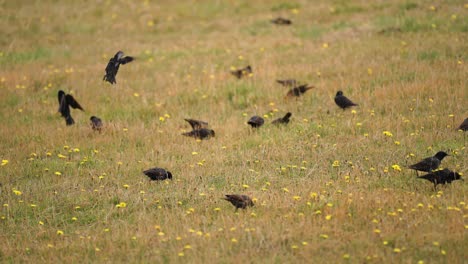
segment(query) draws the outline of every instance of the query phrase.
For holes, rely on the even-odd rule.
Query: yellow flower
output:
[[[61,230],[57,230],[57,235],[62,235],[65,233]]]
[[[339,167],[340,166],[340,162],[337,160],[336,160],[332,163],[332,167]]]
[[[121,202],[115,206],[118,208],[124,208],[128,205],[124,202]]]
[[[8,161],[9,160],[3,159],[0,166],[4,166],[8,164],[10,162]]]
[[[402,250],[398,248],[394,248],[393,251],[395,253],[400,253],[401,251]]]
[[[399,172],[401,171],[401,167],[397,164],[393,164],[395,165],[392,165],[392,169]]]
[[[58,176],[61,176],[62,175],[61,172],[56,171],[54,174]]]
[[[22,195],[22,192],[18,190],[14,189],[13,188],[13,193],[18,196]]]
[[[389,131],[383,131],[383,135],[384,135],[388,137],[393,137],[393,134]]]

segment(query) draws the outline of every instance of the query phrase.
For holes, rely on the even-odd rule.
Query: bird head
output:
[[[436,153],[435,156],[437,159],[442,160],[444,157],[449,156],[450,156],[450,155],[443,151],[440,151]]]
[[[171,180],[172,180],[172,173],[168,171],[167,172],[167,178]]]
[[[342,96],[343,94],[343,92],[342,91],[338,91],[336,94],[336,96]]]
[[[215,137],[215,131],[213,130],[209,130],[209,132],[210,136]]]

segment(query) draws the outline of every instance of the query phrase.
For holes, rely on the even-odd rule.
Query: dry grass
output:
[[[155,1],[19,1],[0,1],[0,115],[0,157],[3,161],[0,167],[0,261],[5,262],[159,262],[220,263],[245,262],[265,263],[308,262],[463,263],[467,257],[467,185],[462,180],[439,188],[436,194],[429,182],[419,180],[405,166],[443,149],[452,154],[443,161],[443,166],[466,174],[466,134],[455,129],[468,115],[466,104],[468,88],[467,49],[467,4],[463,1],[300,1]],[[73,93],[87,112],[72,111],[76,124],[69,128],[57,113],[57,92],[60,88]],[[137,57],[137,61],[121,67],[115,87],[101,81],[107,61],[118,49]],[[190,128],[182,118],[195,118],[208,121],[216,133],[216,138],[201,142],[179,135]],[[318,87],[297,100],[283,99],[287,91],[273,81],[281,78],[295,78]],[[255,199],[256,206],[235,214],[232,206],[221,198],[228,193],[246,193]],[[168,168],[174,175],[174,181],[149,182],[141,171],[154,166]],[[353,111],[342,111],[332,102],[337,89],[361,105]],[[250,130],[245,121],[253,114],[268,115],[267,124],[256,132]],[[254,75],[239,81],[228,73],[231,67],[243,67],[252,64]],[[272,127],[268,122],[289,111],[294,114],[288,127]],[[88,123],[91,115],[101,116],[105,124],[103,134],[93,133]],[[276,27],[268,20],[279,15],[292,18],[292,27]]]

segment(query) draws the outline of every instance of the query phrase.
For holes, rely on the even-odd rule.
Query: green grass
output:
[[[271,263],[419,263],[464,263],[467,243],[467,184],[462,180],[434,191],[432,184],[418,179],[405,167],[442,149],[452,154],[443,161],[444,167],[466,174],[466,134],[455,129],[468,115],[465,102],[467,97],[466,3],[459,0],[436,3],[403,0],[382,2],[346,1],[146,1],[60,2],[47,0],[40,3],[6,1],[0,4],[0,73],[0,198],[0,262],[33,262],[229,263],[238,262]],[[57,112],[57,93],[60,89],[73,94],[86,111],[71,110],[76,124],[68,128]],[[102,81],[107,62],[119,49],[137,58],[134,62],[120,67],[115,86]],[[201,142],[182,136],[190,128],[183,118],[206,120],[216,132],[216,138]],[[298,99],[285,97],[288,90],[274,81],[289,78],[317,86]],[[229,193],[247,194],[255,200],[255,206],[238,212],[222,198]],[[166,168],[174,174],[174,181],[150,182],[141,171],[156,166]],[[332,100],[339,89],[360,106],[343,112]],[[253,75],[239,80],[230,74],[230,69],[252,65]],[[253,115],[265,116],[266,124],[255,132],[245,123]],[[90,115],[102,117],[105,126],[102,133],[94,133],[89,126]],[[271,126],[270,121],[292,111],[292,119],[288,126]],[[276,16],[291,18],[293,25],[278,27],[269,22]]]

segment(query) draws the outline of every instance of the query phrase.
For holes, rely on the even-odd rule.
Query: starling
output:
[[[287,96],[294,96],[298,97],[302,95],[307,91],[313,88],[316,88],[313,86],[307,86],[307,84],[303,84],[305,85],[302,85],[295,87],[288,91]]]
[[[434,189],[435,191],[437,185],[440,184],[444,184],[449,183],[449,185],[452,181],[459,180],[463,180],[460,174],[456,172],[454,172],[446,168],[442,170],[437,170],[428,174],[418,177],[418,178],[427,180],[433,183],[434,185]]]
[[[147,176],[152,180],[163,180],[170,179],[172,180],[172,173],[164,169],[156,167],[157,168],[154,168],[143,171],[143,173]]]
[[[202,128],[206,128],[208,127],[208,123],[207,122],[193,119],[183,119],[186,121],[190,124],[193,130],[201,129]]]
[[[101,119],[95,116],[91,116],[90,120],[91,122],[90,124],[92,129],[95,131],[97,131],[101,132],[101,131],[103,124]]]
[[[201,128],[199,129],[195,129],[189,132],[184,133],[181,135],[192,137],[203,140],[204,139],[208,139],[215,136],[215,134],[214,130],[209,129],[205,128]]]
[[[58,95],[59,108],[58,110],[65,119],[66,121],[66,125],[69,126],[74,124],[75,123],[71,115],[70,110],[70,106],[75,109],[79,109],[83,111],[84,111],[80,104],[76,101],[72,95],[68,94],[61,90],[59,90]]]
[[[242,69],[239,69],[231,71],[231,73],[239,79],[252,73],[252,69],[250,65],[249,65]]]
[[[445,156],[448,156],[448,154],[442,151],[438,151],[433,157],[428,157],[415,164],[409,166],[409,168],[418,171],[431,172],[439,167],[441,163]]]
[[[276,18],[270,21],[273,23],[279,25],[291,25],[292,23],[292,21],[291,20],[280,17]]]
[[[359,105],[352,102],[352,101],[345,96],[344,96],[342,91],[338,91],[334,99],[336,104],[341,108],[344,110],[352,106],[356,106]]]
[[[264,119],[262,117],[258,116],[252,116],[247,123],[251,126],[253,127],[251,128],[258,128],[264,124]]]
[[[248,195],[242,195],[232,194],[230,195],[225,195],[226,197],[222,199],[224,199],[230,202],[230,203],[236,207],[235,211],[236,213],[239,208],[246,209],[247,207],[248,206],[254,206],[254,204],[250,197],[246,196]]]
[[[458,128],[458,130],[467,131],[468,131],[468,118],[466,118],[463,122]]]
[[[115,78],[118,72],[120,64],[125,64],[130,62],[134,60],[134,57],[126,56],[124,58],[124,54],[122,51],[118,51],[113,58],[110,59],[107,65],[105,71],[106,73],[102,79],[112,84],[116,84],[116,80]]]
[[[296,85],[297,83],[298,82],[294,79],[285,79],[283,80],[276,80],[276,82],[286,87],[291,87]]]
[[[288,112],[284,117],[276,119],[272,121],[272,124],[276,124],[276,125],[280,124],[284,124],[285,125],[289,123],[290,119],[290,118],[292,115],[292,113]]]

